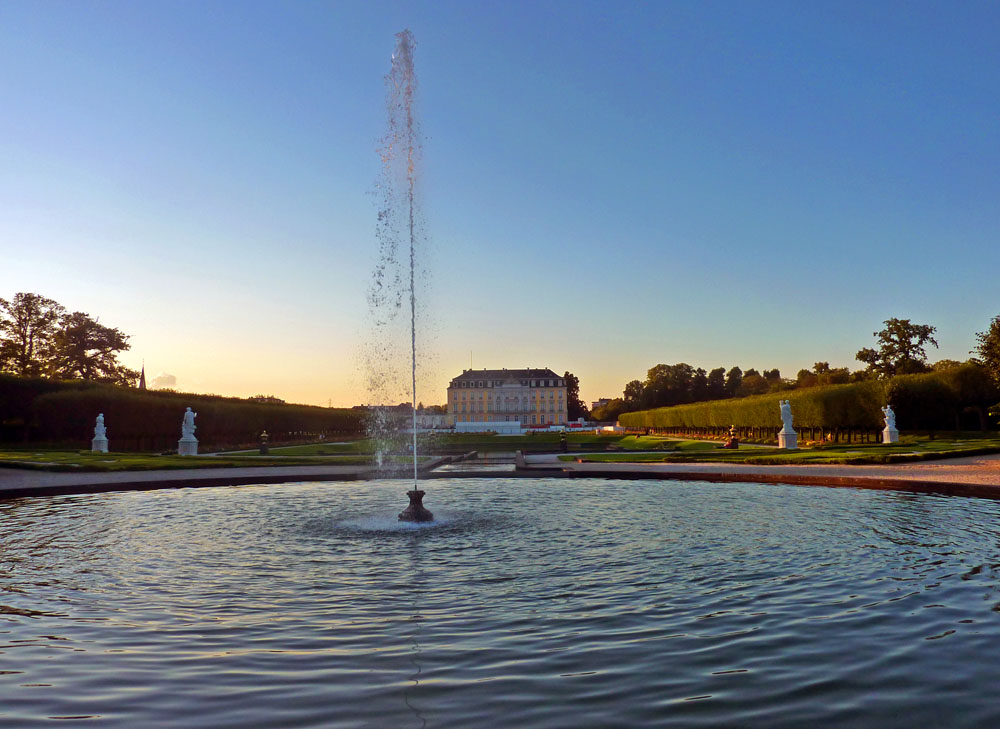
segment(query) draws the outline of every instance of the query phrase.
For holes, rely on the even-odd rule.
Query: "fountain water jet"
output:
[[[416,206],[416,175],[421,146],[414,111],[415,76],[413,66],[414,38],[408,29],[397,34],[390,72],[386,77],[387,95],[387,132],[381,143],[382,178],[379,188],[381,195],[377,232],[380,244],[380,256],[369,297],[369,305],[374,315],[375,337],[380,340],[369,367],[369,388],[383,404],[388,400],[387,386],[397,374],[386,368],[392,346],[387,341],[391,323],[397,319],[403,307],[403,293],[409,293],[409,319],[410,378],[413,489],[408,492],[410,504],[398,517],[404,521],[432,521],[434,516],[420,503],[425,492],[418,488],[416,365],[416,250],[419,233]],[[399,239],[405,239],[409,246],[408,287],[405,268],[399,257]],[[377,410],[372,419],[383,438],[386,430],[386,410]],[[379,457],[383,451],[381,443],[377,447]]]

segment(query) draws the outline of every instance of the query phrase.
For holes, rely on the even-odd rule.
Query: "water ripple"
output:
[[[406,503],[401,482],[284,485],[58,497],[0,502],[0,725],[30,728],[56,721],[109,727],[610,726],[912,727],[914,716],[927,726],[974,727],[1000,723],[992,693],[1000,668],[992,657],[1000,632],[999,502],[890,492],[732,484],[522,480],[435,480],[425,501],[439,519],[428,525],[400,524],[394,516]]]

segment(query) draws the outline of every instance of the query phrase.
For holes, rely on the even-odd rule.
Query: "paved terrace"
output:
[[[145,471],[92,472],[84,473],[56,472],[0,467],[0,499],[26,496],[130,490],[260,484],[307,481],[355,480],[371,477],[371,468],[354,465],[306,465],[300,466],[209,468]]]
[[[558,455],[530,455],[525,457],[525,464],[515,472],[461,471],[426,475],[442,477],[543,477],[696,480],[723,482],[758,482],[888,489],[1000,498],[1000,455],[976,456],[910,464],[851,466],[839,465],[800,465],[776,466],[712,463],[677,464],[581,463],[559,460]],[[0,467],[0,499],[24,496],[167,488],[200,487],[317,481],[342,481],[373,477],[372,469],[364,466],[302,465],[296,466],[250,467],[87,473],[50,472]]]
[[[761,465],[718,463],[674,463],[652,464],[608,463],[579,463],[559,460],[558,455],[526,455],[520,473],[542,473],[557,471],[568,477],[648,478],[684,480],[703,480],[723,482],[764,482],[803,485],[845,486],[943,493],[1000,498],[1000,454],[953,458],[907,464],[877,465]]]

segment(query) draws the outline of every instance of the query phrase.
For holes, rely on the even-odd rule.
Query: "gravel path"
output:
[[[149,471],[128,471],[89,473],[51,472],[11,468],[0,468],[0,499],[20,496],[124,490],[135,490],[290,482],[295,481],[350,480],[369,477],[372,469],[355,465],[299,466],[208,468]]]
[[[910,464],[880,465],[793,465],[785,466],[713,463],[670,464],[584,463],[560,461],[557,455],[529,455],[517,475],[524,476],[537,469],[538,475],[619,477],[634,478],[700,479],[726,481],[756,481],[879,488],[908,488],[1000,497],[1000,455],[976,456]],[[0,498],[49,494],[294,482],[299,481],[354,480],[372,477],[372,469],[361,466],[298,466],[254,467],[87,473],[48,472],[0,467]]]
[[[629,464],[625,463],[581,463],[560,461],[557,455],[525,456],[525,466],[529,469],[550,469],[557,468],[581,474],[590,472],[605,474],[611,472],[634,475],[645,473],[658,478],[668,474],[688,477],[723,475],[730,477],[743,474],[750,476],[769,476],[776,480],[783,476],[794,476],[817,480],[821,478],[882,481],[908,481],[926,483],[959,484],[996,487],[1000,496],[1000,454],[994,454],[906,464],[878,465],[793,465],[784,466],[716,463]]]

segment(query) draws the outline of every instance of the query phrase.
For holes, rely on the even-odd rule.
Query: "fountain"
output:
[[[372,312],[374,349],[368,353],[369,391],[377,404],[370,419],[369,432],[376,443],[376,462],[381,465],[386,434],[395,424],[384,405],[389,400],[393,383],[402,379],[402,374],[391,370],[392,356],[394,325],[400,325],[405,293],[409,299],[409,344],[413,488],[408,493],[410,504],[399,516],[400,521],[432,522],[434,516],[420,503],[425,492],[419,489],[416,410],[417,365],[416,346],[417,311],[416,298],[417,243],[421,236],[416,196],[416,177],[421,148],[417,122],[414,115],[414,97],[416,82],[413,66],[414,39],[409,30],[397,33],[390,73],[386,76],[387,102],[387,131],[380,144],[382,171],[378,189],[381,198],[376,231],[380,246],[380,254],[369,295],[369,307]],[[400,258],[400,240],[409,245],[408,268]]]

